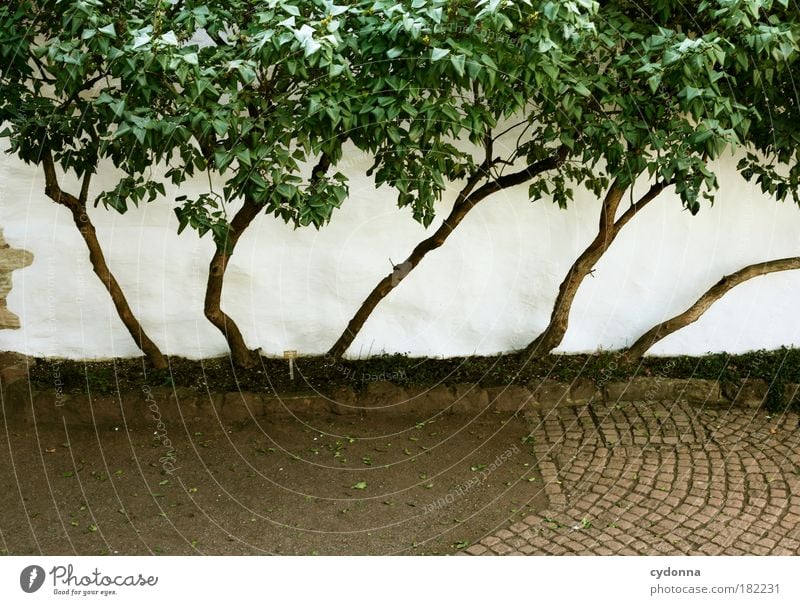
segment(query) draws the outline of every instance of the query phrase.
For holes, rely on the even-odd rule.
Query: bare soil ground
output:
[[[203,423],[185,425],[170,423],[165,434],[155,435],[153,426],[127,427],[76,427],[0,423],[0,552],[13,555],[276,554],[292,555],[379,554],[450,554],[466,548],[505,525],[547,507],[527,428],[521,419],[490,413],[478,417],[444,416],[424,424],[396,419],[341,417],[293,418],[232,427]]]

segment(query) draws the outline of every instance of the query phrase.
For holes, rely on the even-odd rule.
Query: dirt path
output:
[[[291,419],[234,427],[170,424],[159,434],[153,426],[86,428],[18,424],[0,425],[0,509],[0,551],[6,554],[319,554],[448,554],[467,548],[493,532],[548,506],[524,421],[490,413],[477,418],[448,416],[420,425],[397,419],[363,419],[343,417]]]

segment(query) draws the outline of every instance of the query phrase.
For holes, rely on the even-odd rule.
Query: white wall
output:
[[[350,356],[395,352],[434,356],[489,354],[523,347],[545,326],[557,288],[569,265],[595,234],[599,202],[584,192],[566,212],[546,200],[528,203],[525,185],[482,202],[441,249],[432,254],[379,306],[350,350]],[[428,232],[395,206],[395,196],[389,188],[377,191],[364,173],[369,161],[356,153],[347,156],[343,163],[351,177],[351,195],[326,229],[293,230],[270,216],[260,217],[242,239],[230,265],[222,307],[238,321],[250,346],[274,355],[293,348],[304,354],[321,354],[333,343],[370,289],[399,262]],[[723,275],[750,263],[800,254],[800,209],[765,197],[736,174],[732,158],[719,171],[722,186],[715,207],[704,205],[698,217],[683,211],[676,196],[664,194],[627,227],[579,291],[571,316],[571,325],[560,351],[581,352],[622,347],[654,324],[682,310]],[[35,253],[33,265],[14,273],[14,287],[6,302],[21,318],[23,329],[0,331],[0,348],[34,355],[91,358],[139,355],[92,270],[83,243],[68,214],[44,196],[42,174],[4,154],[0,160],[0,224],[10,245]],[[202,315],[204,283],[213,242],[189,230],[178,237],[172,190],[166,198],[121,215],[99,208],[91,212],[111,267],[148,333],[167,353],[196,359],[225,353],[224,340]],[[700,354],[710,351],[738,352],[800,344],[800,271],[757,278],[733,290],[698,322],[653,347],[652,354]],[[95,193],[114,182],[112,171],[106,169],[94,183]],[[454,194],[440,207],[440,217],[448,211]]]

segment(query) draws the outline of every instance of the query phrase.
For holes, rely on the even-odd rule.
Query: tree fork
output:
[[[615,220],[616,214],[624,194],[628,187],[622,184],[621,178],[617,178],[610,187],[604,199],[600,216],[598,234],[570,268],[565,278],[560,285],[548,325],[542,333],[524,349],[527,356],[544,356],[560,345],[568,329],[571,308],[580,286],[611,245],[624,226],[645,206],[659,195],[672,182],[665,182],[654,184],[645,195],[627,209],[619,218]]]
[[[245,195],[243,206],[234,216],[230,224],[225,247],[218,247],[210,261],[204,306],[204,315],[224,336],[228,344],[234,364],[243,368],[253,368],[256,364],[256,354],[247,347],[243,334],[234,320],[221,309],[221,301],[224,278],[230,259],[238,242],[242,235],[263,208],[251,196]],[[324,152],[312,172],[310,181],[313,184],[325,176],[331,164],[330,157]]]
[[[567,148],[560,148],[555,156],[531,164],[521,171],[500,177],[483,185],[473,192],[474,188],[483,176],[480,171],[470,179],[459,194],[449,215],[432,235],[419,243],[413,250],[409,257],[379,282],[364,301],[339,338],[327,353],[330,357],[339,358],[346,352],[365,323],[379,303],[421,262],[428,253],[442,246],[449,236],[468,214],[480,201],[501,190],[521,184],[536,177],[543,172],[554,169],[559,166],[566,156]],[[482,169],[488,169],[485,161]]]
[[[702,295],[696,302],[685,311],[653,327],[640,337],[624,354],[627,359],[634,360],[641,358],[653,346],[658,342],[669,335],[697,321],[710,307],[728,292],[737,286],[751,279],[772,273],[784,271],[800,269],[800,257],[790,257],[747,266],[732,274],[725,276],[711,288]]]
[[[50,151],[43,153],[42,162],[45,175],[45,193],[52,200],[68,209],[89,251],[89,257],[93,270],[108,292],[120,318],[136,344],[156,369],[164,369],[168,367],[166,359],[157,346],[147,335],[131,309],[119,284],[107,264],[94,227],[86,210],[90,172],[84,175],[79,198],[61,190],[58,183],[54,164]]]

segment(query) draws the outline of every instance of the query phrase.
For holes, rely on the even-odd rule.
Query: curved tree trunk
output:
[[[645,195],[627,209],[620,218],[615,220],[616,214],[624,194],[628,188],[618,178],[611,185],[604,199],[600,219],[598,234],[570,268],[560,287],[547,327],[538,337],[525,348],[525,354],[532,356],[544,356],[560,345],[568,328],[570,311],[578,291],[585,278],[589,275],[625,225],[647,204],[656,198],[670,183],[660,183],[653,185]]]
[[[640,358],[655,344],[670,334],[695,322],[717,301],[732,289],[745,281],[771,273],[783,271],[800,269],[800,257],[790,257],[751,265],[724,277],[705,293],[690,307],[682,313],[670,319],[655,326],[640,337],[625,353],[625,357],[632,360]]]
[[[334,358],[339,358],[344,354],[376,307],[423,259],[428,253],[442,246],[449,236],[475,206],[481,201],[496,192],[525,182],[548,170],[554,169],[563,161],[566,151],[562,149],[556,156],[532,164],[520,172],[506,175],[485,184],[473,192],[481,176],[473,177],[459,194],[450,213],[439,228],[429,237],[419,243],[404,262],[394,267],[393,271],[379,282],[363,302],[343,333],[329,351],[328,355]]]
[[[258,214],[261,208],[252,198],[246,197],[243,205],[233,218],[229,228],[227,249],[218,246],[210,262],[204,305],[204,313],[207,319],[222,332],[229,346],[233,362],[238,366],[245,368],[255,367],[256,361],[256,356],[247,346],[240,330],[236,324],[221,308],[221,300],[224,278],[232,253],[242,234]]]
[[[349,347],[369,317],[377,306],[422,260],[431,251],[439,248],[477,202],[477,200],[470,204],[457,202],[449,215],[433,235],[419,243],[414,249],[409,257],[376,285],[349,322],[345,330],[329,351],[327,355],[337,358],[341,357]]]
[[[43,155],[43,165],[46,181],[45,193],[54,201],[68,209],[89,251],[89,257],[93,270],[105,287],[109,294],[120,318],[135,342],[155,368],[163,369],[168,367],[167,361],[155,343],[147,336],[130,307],[121,288],[107,264],[94,227],[86,210],[86,199],[88,192],[89,174],[85,176],[79,198],[62,191],[58,184],[54,164],[49,153]]]
[[[239,240],[263,207],[250,196],[245,194],[243,205],[231,221],[228,232],[226,246],[222,249],[218,246],[210,262],[204,305],[204,313],[207,319],[222,332],[228,344],[234,364],[243,368],[253,368],[258,361],[255,352],[249,349],[239,328],[233,319],[221,309],[221,300],[224,278],[230,259]],[[312,171],[310,182],[313,184],[325,176],[331,164],[329,155],[323,153]]]

